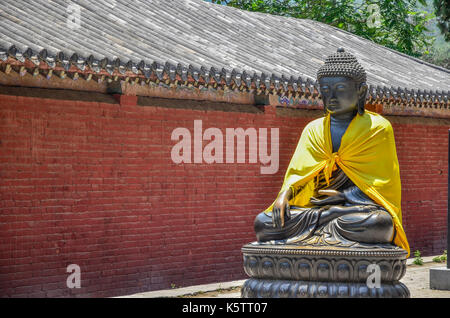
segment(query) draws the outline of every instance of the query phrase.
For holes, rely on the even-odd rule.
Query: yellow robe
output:
[[[342,138],[339,150],[333,154],[330,129],[330,115],[315,120],[306,125],[302,133],[296,149],[287,170],[280,193],[291,187],[296,195],[290,200],[289,204],[305,207],[311,206],[310,199],[316,189],[314,179],[322,171],[328,183],[337,164],[359,189],[375,202],[385,208],[392,217],[396,232],[394,240],[394,244],[406,250],[410,254],[409,245],[402,225],[401,202],[401,185],[398,160],[397,156],[393,131],[390,122],[378,114],[366,110],[363,115],[356,115],[351,122]],[[273,204],[265,211],[266,212],[272,211]]]

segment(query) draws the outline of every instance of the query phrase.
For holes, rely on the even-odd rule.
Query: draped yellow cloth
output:
[[[312,121],[304,128],[296,149],[287,170],[280,193],[291,187],[296,195],[290,200],[289,204],[305,207],[311,206],[310,199],[316,189],[314,179],[319,173],[323,172],[328,183],[333,171],[338,165],[360,190],[375,202],[387,210],[391,214],[396,231],[394,244],[406,250],[410,254],[409,245],[402,225],[401,202],[401,185],[398,160],[397,156],[393,131],[390,122],[378,114],[366,110],[364,114],[355,116],[348,127],[342,138],[339,150],[333,154],[330,129],[330,115]],[[273,204],[265,211],[272,211]]]

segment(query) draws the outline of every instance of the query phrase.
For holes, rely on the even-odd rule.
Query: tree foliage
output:
[[[437,20],[437,24],[446,41],[450,42],[450,4],[449,0],[433,0],[433,3]]]
[[[434,38],[426,34],[427,30],[426,24],[435,15],[415,9],[418,2],[426,6],[425,0],[319,0],[212,0],[212,2],[223,4],[241,9],[297,18],[314,20],[328,24],[368,39],[374,42],[412,56],[421,56],[427,53],[433,42]]]

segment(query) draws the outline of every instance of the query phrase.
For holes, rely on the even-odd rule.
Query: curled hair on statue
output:
[[[357,111],[361,116],[365,111],[365,102],[367,94],[366,73],[363,67],[357,60],[355,56],[348,52],[346,52],[344,48],[338,48],[336,52],[327,57],[324,64],[320,68],[317,73],[317,81],[324,77],[346,77],[355,81],[359,90],[364,89],[364,95],[359,97],[357,104]],[[324,103],[324,112],[327,116],[327,108]]]

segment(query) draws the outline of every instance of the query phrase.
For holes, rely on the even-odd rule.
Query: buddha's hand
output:
[[[331,205],[335,204],[335,205],[344,203],[346,199],[343,193],[335,190],[320,190],[317,192],[321,195],[325,195],[329,197],[320,200],[315,198],[311,198],[310,202],[313,204],[318,206]]]
[[[290,191],[289,192],[285,192],[281,193],[275,202],[273,208],[272,213],[273,227],[277,227],[280,228],[284,227],[284,223],[291,218],[289,201]]]

